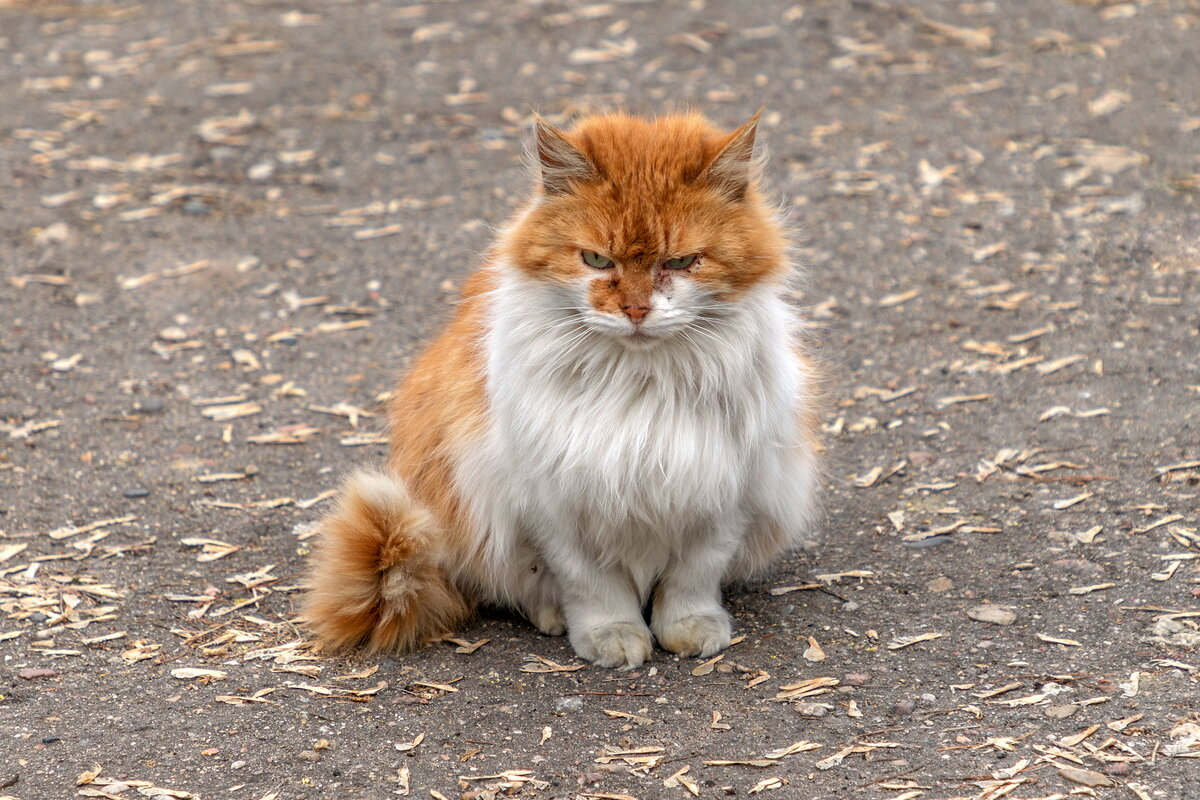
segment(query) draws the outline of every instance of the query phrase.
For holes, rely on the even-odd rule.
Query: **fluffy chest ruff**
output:
[[[575,548],[600,562],[627,566],[643,594],[668,561],[691,544],[719,535],[739,539],[730,546],[739,547],[751,524],[800,525],[790,520],[768,520],[773,500],[792,491],[807,467],[798,454],[798,405],[807,387],[792,345],[792,318],[786,306],[768,287],[731,310],[694,322],[689,332],[635,347],[572,323],[573,311],[545,287],[509,275],[502,279],[491,304],[491,329],[487,341],[487,389],[491,422],[477,453],[465,459],[459,478],[477,524],[486,527],[496,558],[511,558],[512,549],[528,542],[538,549],[571,539]]]

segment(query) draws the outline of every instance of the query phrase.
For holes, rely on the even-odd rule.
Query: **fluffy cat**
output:
[[[541,178],[536,196],[501,232],[487,262],[467,281],[455,316],[403,380],[390,403],[391,449],[387,472],[361,471],[346,480],[336,509],[324,520],[312,566],[304,617],[327,646],[363,645],[374,650],[408,649],[452,631],[479,604],[513,607],[546,634],[566,634],[579,656],[605,667],[635,668],[651,656],[653,642],[681,656],[710,656],[730,644],[731,620],[721,601],[722,584],[758,573],[805,536],[817,491],[813,370],[798,332],[799,321],[782,296],[791,269],[782,228],[760,191],[754,145],[758,117],[728,134],[695,113],[646,119],[620,114],[587,115],[566,132],[538,120],[535,151]]]

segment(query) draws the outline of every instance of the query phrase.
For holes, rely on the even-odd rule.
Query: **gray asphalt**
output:
[[[0,0],[0,737],[0,797],[384,798],[461,797],[715,797],[1042,798],[1070,793],[1177,800],[1199,795],[1200,570],[1200,212],[1200,9],[1195,2],[494,2],[48,2]],[[731,128],[763,106],[770,182],[792,224],[807,283],[798,295],[829,368],[824,540],[727,599],[744,639],[711,665],[657,653],[646,669],[621,674],[581,665],[564,640],[542,637],[521,620],[487,612],[452,642],[397,658],[332,658],[313,651],[294,621],[309,531],[341,474],[384,453],[376,405],[422,342],[439,328],[491,234],[530,189],[521,156],[533,109],[556,121],[602,105],[644,112],[694,106]]]

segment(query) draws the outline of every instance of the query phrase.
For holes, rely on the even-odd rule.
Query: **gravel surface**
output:
[[[347,798],[636,797],[943,798],[1200,797],[1200,314],[1200,5],[1195,1],[816,2],[469,0],[412,5],[352,0],[138,1],[0,0],[0,751],[0,797]],[[808,282],[798,294],[829,367],[824,541],[782,562],[766,582],[728,593],[741,641],[710,662],[656,655],[644,670],[622,673],[590,667],[519,619],[488,612],[453,640],[397,658],[325,657],[294,624],[309,533],[343,472],[384,455],[377,405],[421,343],[438,328],[491,234],[530,188],[521,155],[533,108],[555,121],[603,104],[645,111],[689,105],[732,127],[763,105],[770,181],[792,223]]]

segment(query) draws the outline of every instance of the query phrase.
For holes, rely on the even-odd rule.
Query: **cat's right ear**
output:
[[[596,178],[596,170],[586,155],[568,140],[562,132],[537,115],[535,123],[535,141],[539,167],[544,191],[549,195],[565,194],[570,191],[572,181],[587,181]]]

